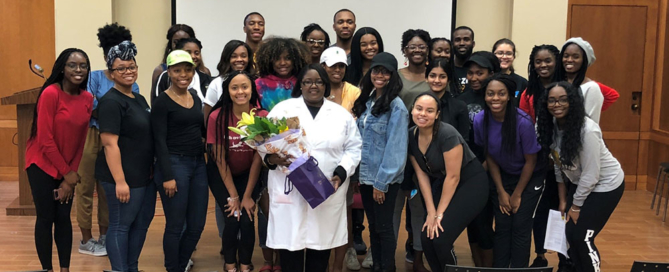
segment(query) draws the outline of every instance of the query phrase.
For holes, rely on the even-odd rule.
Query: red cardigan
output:
[[[604,100],[602,106],[602,112],[609,108],[613,104],[616,102],[620,95],[616,90],[599,82],[596,82],[599,86],[604,97]],[[519,107],[525,112],[531,116],[532,120],[536,120],[536,116],[535,116],[533,96],[527,94],[525,89],[521,95],[519,103]]]
[[[36,135],[27,141],[25,169],[34,164],[55,179],[60,179],[71,171],[77,172],[82,155],[93,106],[93,96],[85,90],[80,90],[80,95],[70,95],[63,91],[58,84],[53,84],[44,89],[37,104],[38,117],[35,121],[37,126]]]

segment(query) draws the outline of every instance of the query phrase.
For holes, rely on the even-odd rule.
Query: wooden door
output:
[[[658,13],[658,0],[569,0],[567,37],[581,37],[592,44],[597,60],[588,70],[588,77],[611,87],[618,91],[620,97],[617,102],[602,114],[600,124],[608,147],[621,164],[625,173],[627,189],[637,189],[637,175],[645,175],[645,171],[636,169],[645,169],[645,165],[639,164],[641,156],[646,150],[640,150],[640,133],[642,127],[650,125],[650,121],[642,119],[642,113],[649,112],[652,87]]]

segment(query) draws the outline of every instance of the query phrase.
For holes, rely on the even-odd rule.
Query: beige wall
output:
[[[55,45],[56,57],[65,49],[72,47],[83,49],[88,54],[91,61],[92,68],[96,70],[105,68],[102,50],[98,46],[99,42],[97,38],[97,29],[112,21],[112,0],[55,0],[54,4],[55,20]],[[43,66],[52,64],[40,64]]]
[[[566,29],[568,0],[460,0],[457,7],[456,26],[467,25],[475,31],[475,37],[476,45],[473,51],[492,51],[492,46],[498,39],[507,38],[513,40],[516,45],[516,59],[514,66],[517,74],[526,77],[529,60],[529,55],[533,46],[543,44],[553,44],[559,48],[566,39]]]
[[[156,66],[160,64],[163,56],[165,46],[167,41],[165,37],[167,29],[171,26],[171,4],[169,0],[113,0],[113,9],[112,17],[114,21],[129,28],[133,36],[133,41],[137,46],[138,50],[138,54],[136,58],[139,69],[138,79],[137,82],[140,87],[140,92],[148,99],[150,92],[152,72]]]
[[[513,0],[460,0],[457,2],[456,21],[456,27],[461,26],[468,26],[474,30],[475,34],[475,43],[474,51],[491,51],[493,45],[498,39],[510,37],[513,12]]]
[[[165,34],[171,23],[171,5],[169,0],[93,0],[55,0],[56,40],[56,53],[68,47],[83,48],[90,56],[94,69],[103,69],[104,65],[96,34],[98,28],[109,22],[117,22],[131,29],[138,51],[137,61],[140,68],[138,82],[142,94],[148,96],[151,83],[151,76],[154,68],[160,63],[166,41]],[[466,25],[474,29],[476,45],[474,51],[491,50],[495,41],[501,38],[511,38],[517,46],[517,55],[515,64],[516,72],[523,76],[527,75],[526,67],[532,47],[539,44],[553,44],[559,47],[565,41],[567,16],[567,0],[459,0],[457,8],[456,26]]]
[[[527,66],[529,62],[529,56],[534,45],[551,44],[557,46],[559,50],[566,39],[568,0],[514,0],[513,9],[513,18],[511,30],[511,38],[516,45],[517,56],[514,65],[517,74],[527,77]]]

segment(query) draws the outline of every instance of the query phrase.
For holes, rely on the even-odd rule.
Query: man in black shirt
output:
[[[464,26],[459,26],[453,31],[452,36],[454,55],[455,76],[457,79],[461,89],[453,92],[453,96],[458,96],[464,92],[468,82],[466,77],[467,73],[467,69],[463,67],[465,62],[468,60],[472,53],[475,45],[474,36],[474,31],[470,27]]]

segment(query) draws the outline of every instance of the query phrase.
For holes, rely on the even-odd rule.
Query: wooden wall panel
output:
[[[0,53],[0,57],[3,61],[3,65],[0,65],[0,75],[4,75],[0,89],[0,97],[5,97],[17,92],[40,86],[45,82],[29,70],[28,60],[32,59],[34,63],[40,64],[45,70],[45,74],[49,74],[55,60],[55,35],[54,0],[10,0],[8,1],[0,1],[0,33],[3,33]],[[18,162],[18,149],[12,142],[12,138],[16,130],[16,106],[0,106],[0,148],[4,154],[0,158],[0,168],[16,167]]]
[[[656,141],[650,141],[649,144],[648,160],[647,175],[647,179],[646,190],[653,191],[655,187],[658,170],[660,162],[669,162],[669,144]],[[642,187],[638,189],[643,189]],[[669,137],[666,138],[669,140]]]

